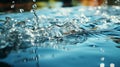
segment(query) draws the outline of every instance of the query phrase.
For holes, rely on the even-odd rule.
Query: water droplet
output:
[[[101,57],[101,61],[104,61],[106,59],[103,57]]]
[[[111,62],[110,67],[115,67],[115,65],[116,64],[112,63]]]
[[[32,6],[33,9],[37,8],[37,5],[35,4],[33,5]]]
[[[24,13],[24,9],[19,9],[21,14],[23,11]]]
[[[106,64],[102,63],[101,62],[100,67],[105,67],[105,65]]]
[[[100,48],[100,51],[103,52],[104,52],[103,48]]]
[[[33,0],[33,2],[36,2],[36,0]]]
[[[12,3],[15,3],[15,1],[12,1]]]
[[[16,5],[11,5],[11,8],[14,8],[15,6]]]

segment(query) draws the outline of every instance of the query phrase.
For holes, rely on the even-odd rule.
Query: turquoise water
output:
[[[27,12],[15,13],[7,14],[1,13],[0,18],[0,65],[7,63],[12,66],[17,67],[27,66],[32,67],[102,67],[102,65],[106,65],[103,67],[109,67],[113,65],[115,66],[113,67],[120,67],[120,53],[119,55],[120,47],[120,17],[120,7],[118,6],[104,7],[85,7],[77,6],[79,7],[65,8],[44,9],[38,10],[31,10],[31,12]]]

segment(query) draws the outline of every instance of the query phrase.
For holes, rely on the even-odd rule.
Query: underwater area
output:
[[[120,15],[120,7],[118,6],[99,6],[95,7],[85,6],[77,6],[73,7],[59,8],[54,8],[48,9],[50,8],[44,8],[39,10],[35,10],[34,8],[29,12],[25,12],[21,8],[19,13],[7,13],[9,14],[4,13],[0,13],[0,66],[7,67],[26,67],[24,66],[31,67],[120,67]]]

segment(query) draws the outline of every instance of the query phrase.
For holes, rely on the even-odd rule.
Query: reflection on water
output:
[[[39,53],[38,50],[48,48],[55,48],[49,51],[53,52],[51,51],[55,52],[55,53],[51,53],[51,57],[56,57],[55,51],[53,50],[55,49],[59,50],[63,50],[63,51],[67,49],[68,50],[74,48],[78,49],[77,45],[78,46],[82,46],[81,45],[86,43],[86,42],[90,41],[90,38],[95,38],[97,39],[93,41],[92,40],[93,44],[87,44],[88,46],[86,47],[99,48],[100,48],[100,52],[103,54],[105,53],[104,51],[105,47],[104,49],[101,47],[106,45],[97,45],[96,42],[98,37],[98,41],[99,41],[101,37],[106,37],[113,40],[114,42],[119,43],[120,41],[120,12],[120,7],[114,6],[112,7],[78,7],[53,9],[49,10],[50,9],[34,10],[34,9],[30,12],[22,13],[22,11],[21,9],[21,13],[11,14],[4,14],[0,16],[0,58],[6,58],[11,52],[15,53],[18,52],[18,55],[22,56],[21,59],[17,58],[13,61],[15,61],[19,63],[24,62],[35,61],[38,63],[34,63],[38,66],[36,67],[40,67],[39,63],[40,59],[40,57],[44,57],[45,59],[44,53]],[[107,59],[103,56],[105,55],[101,55],[101,62],[100,62],[102,67],[104,64],[105,63],[101,63],[102,62]],[[23,51],[29,49],[33,50],[31,55],[27,57],[26,55],[30,55],[26,53],[30,53],[32,51],[25,51],[25,52]],[[117,47],[119,48],[120,46],[118,43]],[[50,56],[45,55],[48,57]],[[13,62],[12,60],[11,64]],[[46,12],[43,11],[48,11]]]

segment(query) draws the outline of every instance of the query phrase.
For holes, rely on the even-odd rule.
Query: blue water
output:
[[[102,7],[85,7],[77,6],[79,7],[66,8],[42,9],[29,12],[17,13],[13,13],[7,14],[1,13],[0,18],[0,65],[6,65],[8,64],[13,67],[23,67],[27,66],[32,67],[100,67],[104,63],[105,67],[110,67],[110,63],[115,65],[115,67],[120,67],[120,53],[119,55],[120,49],[120,7],[118,6]]]

